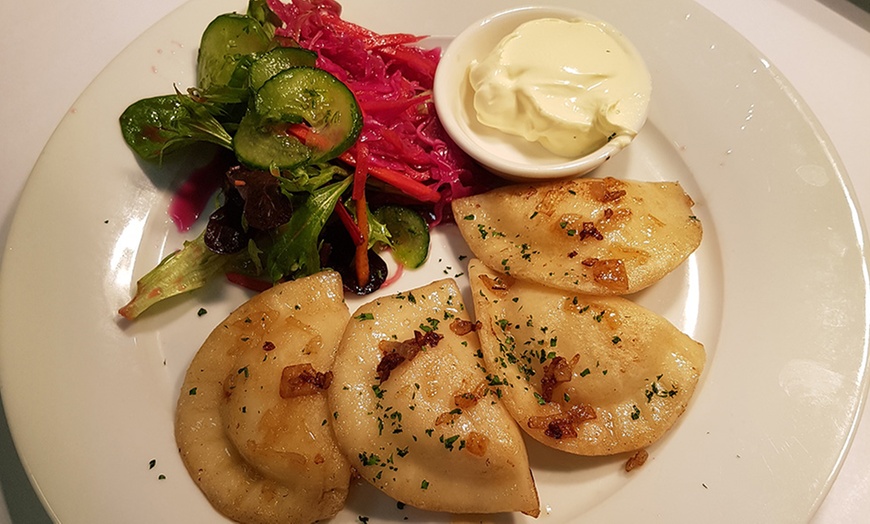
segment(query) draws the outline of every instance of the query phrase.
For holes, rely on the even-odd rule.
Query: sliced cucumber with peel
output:
[[[241,122],[234,138],[234,148],[236,155],[241,162],[258,169],[289,169],[305,163],[316,163],[328,161],[341,154],[357,140],[362,127],[362,113],[351,91],[340,81],[328,72],[314,67],[300,66],[281,71],[265,82],[255,95],[250,109]],[[307,137],[304,143],[289,130],[292,125],[304,126],[304,133]],[[287,147],[287,151],[282,151],[281,147]]]
[[[289,169],[310,162],[311,152],[298,138],[287,133],[287,123],[259,123],[255,115],[249,111],[242,119],[233,138],[233,148],[238,160],[249,167],[261,170],[269,170],[273,167],[280,169]]]
[[[254,91],[259,90],[264,83],[280,72],[292,67],[305,66],[314,67],[317,57],[316,53],[306,49],[294,47],[280,47],[267,52],[257,57],[250,67],[248,81],[250,88]]]
[[[416,211],[400,206],[389,205],[380,207],[373,211],[375,219],[384,224],[389,232],[393,255],[396,261],[408,268],[416,268],[421,266],[428,256],[430,238],[428,226],[423,218]]]
[[[201,38],[197,64],[197,86],[204,91],[214,88],[224,87],[228,85],[239,61],[252,54],[265,52],[272,44],[271,38],[260,22],[249,16],[232,13],[218,15],[206,28]]]

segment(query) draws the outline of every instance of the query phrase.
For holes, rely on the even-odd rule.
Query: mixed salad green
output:
[[[138,281],[134,298],[118,312],[131,320],[159,301],[200,287],[216,276],[225,275],[233,282],[258,290],[331,267],[342,273],[346,289],[362,295],[378,289],[387,278],[387,266],[378,253],[388,247],[399,265],[418,268],[428,256],[429,228],[449,219],[449,200],[488,189],[494,183],[449,140],[437,120],[430,95],[440,50],[416,47],[422,37],[406,34],[382,35],[341,19],[341,6],[332,0],[250,0],[245,14],[228,13],[218,16],[205,28],[198,51],[196,87],[134,102],[119,118],[126,144],[144,161],[159,162],[168,155],[180,155],[193,144],[212,143],[227,156],[226,169],[219,171],[220,203],[201,234],[170,255]]]

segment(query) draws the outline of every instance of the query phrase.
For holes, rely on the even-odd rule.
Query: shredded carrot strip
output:
[[[360,287],[364,287],[368,282],[370,275],[368,256],[369,227],[365,194],[365,185],[368,172],[368,150],[365,144],[359,143],[357,147],[358,152],[354,175],[352,197],[356,203],[357,226],[362,236],[362,243],[357,245],[355,255],[355,264],[358,283]]]
[[[370,276],[370,270],[368,256],[368,230],[367,213],[365,199],[356,200],[356,207],[358,220],[363,237],[363,241],[360,245],[356,246],[355,259],[355,264],[357,279],[360,287],[364,287],[368,283]]]

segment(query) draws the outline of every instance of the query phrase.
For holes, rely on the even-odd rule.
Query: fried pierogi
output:
[[[453,200],[452,208],[462,235],[475,255],[492,270],[539,283],[584,294],[613,296],[636,292],[656,282],[683,262],[700,244],[702,233],[701,223],[692,212],[693,201],[676,182],[644,182],[586,178],[535,185],[514,185],[493,190],[486,193]]]
[[[664,318],[624,298],[580,295],[494,273],[477,259],[469,263],[469,274],[478,322],[482,324],[478,332],[486,366],[503,401],[518,423],[535,439],[551,447],[579,455],[607,455],[644,448],[659,439],[683,413],[693,393],[705,363],[705,352],[703,346],[678,330]]]
[[[325,398],[332,376],[330,369],[341,334],[349,317],[339,274],[329,271],[276,286],[250,299],[230,315],[208,337],[192,361],[181,389],[176,416],[176,438],[183,461],[193,479],[214,507],[229,518],[245,523],[313,522],[333,516],[345,505],[352,469],[336,444],[329,421],[333,420]]]
[[[362,478],[395,499],[421,509],[458,513],[485,513],[519,511],[537,517],[539,505],[522,434],[496,396],[490,391],[479,354],[479,341],[454,281],[442,280],[418,289],[378,299],[359,308],[351,317],[334,361],[334,382],[328,393],[337,441]]]

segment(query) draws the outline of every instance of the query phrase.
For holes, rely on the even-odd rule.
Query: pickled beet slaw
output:
[[[386,266],[366,248],[370,245],[368,227],[356,226],[367,223],[368,202],[407,205],[424,212],[430,227],[452,220],[449,204],[453,199],[485,191],[500,183],[463,153],[449,138],[438,120],[432,99],[434,76],[440,55],[440,49],[424,49],[416,45],[425,37],[408,34],[379,34],[341,18],[341,6],[333,0],[293,0],[286,4],[278,0],[265,0],[280,22],[274,33],[276,39],[317,52],[317,67],[331,73],[350,89],[363,113],[363,125],[358,141],[335,160],[352,170],[352,196],[355,217],[350,216],[344,205],[335,205],[333,212],[352,236],[357,235],[355,261],[358,282],[368,280],[369,262],[378,262],[370,271],[381,273],[380,282],[396,280],[386,278]],[[130,320],[158,301],[200,287],[214,275],[225,274],[231,282],[260,291],[273,284],[236,271],[248,260],[245,253],[227,255],[212,251],[199,237],[169,256],[137,282],[137,291],[132,300],[118,312]],[[303,126],[291,126],[288,131],[304,142],[317,139]],[[324,221],[329,212],[324,209],[306,211],[306,217],[320,215]],[[317,192],[340,191],[349,186],[334,184]],[[311,244],[292,257],[311,257]],[[318,233],[313,230],[294,236],[308,238]],[[311,219],[304,218],[300,230],[310,228]],[[283,250],[293,249],[298,239],[293,239]],[[208,225],[214,226],[214,214]]]
[[[354,165],[362,143],[367,151],[368,172],[370,176],[398,188],[417,200],[433,204],[434,219],[432,225],[451,220],[450,203],[453,199],[478,193],[491,188],[496,182],[452,142],[438,120],[432,99],[434,76],[440,56],[440,49],[424,49],[415,45],[426,37],[403,33],[380,34],[341,18],[341,6],[333,0],[295,0],[286,4],[279,0],[268,0],[268,5],[285,25],[276,30],[276,35],[292,39],[302,46],[318,53],[317,66],[333,74],[351,89],[364,114],[364,123],[359,141],[341,158]],[[419,184],[403,184],[403,179]]]

